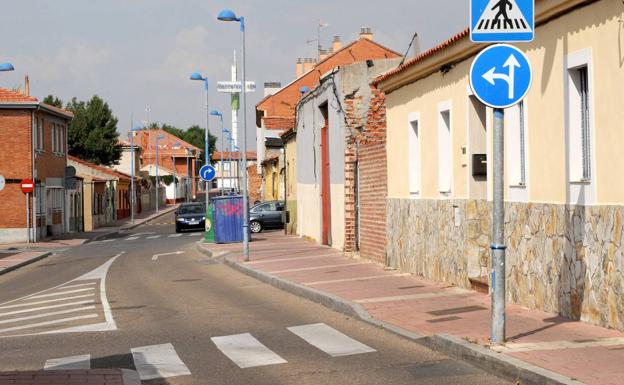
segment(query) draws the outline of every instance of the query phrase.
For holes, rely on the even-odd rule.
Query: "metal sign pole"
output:
[[[491,278],[492,286],[491,298],[492,304],[492,319],[491,342],[495,345],[504,343],[505,339],[505,257],[506,249],[504,235],[504,110],[498,108],[494,110],[494,139],[493,144],[494,148],[493,171],[493,182],[494,194],[493,199],[492,252],[492,274]]]
[[[28,243],[31,243],[30,224],[30,209],[29,205],[30,201],[30,194],[28,193],[26,193],[26,217],[27,235]]]

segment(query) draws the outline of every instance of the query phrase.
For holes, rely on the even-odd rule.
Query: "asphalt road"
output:
[[[64,250],[51,257],[0,277],[0,370],[39,370],[46,366],[136,369],[143,376],[142,384],[272,384],[504,384],[508,383],[463,362],[452,359],[389,333],[256,281],[202,255],[194,247],[201,234],[186,233],[176,237],[171,214],[150,224],[112,238]]]

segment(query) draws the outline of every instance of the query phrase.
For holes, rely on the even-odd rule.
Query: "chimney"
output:
[[[30,86],[29,77],[27,74],[25,77],[25,94],[26,96],[30,96]]]
[[[372,29],[369,27],[362,27],[360,33],[360,38],[367,39],[372,41],[373,40],[373,36]]]
[[[300,78],[303,73],[303,62],[301,58],[298,58],[296,64],[296,78]]]
[[[272,95],[274,94],[281,89],[281,83],[279,82],[265,82],[264,85],[264,97],[267,97],[268,95]]]
[[[331,53],[335,53],[336,52],[342,48],[342,43],[340,37],[341,36],[334,36],[331,48]]]
[[[303,74],[304,74],[308,72],[313,68],[316,63],[316,60],[312,58],[305,58],[303,64]]]
[[[319,53],[319,57],[320,61],[321,61],[328,57],[329,55],[328,51],[324,49],[321,49]]]

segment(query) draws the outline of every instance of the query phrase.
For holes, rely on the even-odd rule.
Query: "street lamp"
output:
[[[159,135],[156,139],[156,211],[158,214],[159,210],[159,188],[160,184],[159,175],[159,141],[165,138],[165,136],[163,135]]]
[[[141,126],[136,126],[131,128],[130,132],[131,142],[131,222],[134,223],[135,201],[136,197],[135,188],[135,157],[134,134],[134,132],[143,130]]]
[[[4,63],[0,64],[0,71],[14,71],[14,66],[10,63]]]
[[[205,164],[210,165],[209,144],[208,140],[209,136],[209,93],[209,89],[208,78],[204,77],[199,73],[195,72],[190,75],[190,80],[203,81],[205,86],[206,94],[206,125],[204,142],[205,148]],[[208,210],[209,204],[209,182],[205,181],[205,200],[206,210]]]
[[[181,147],[181,142],[177,142],[173,144],[173,149],[172,147],[173,152],[172,156],[173,164],[173,176],[174,196],[174,205],[177,204],[177,185],[176,178],[177,174],[176,169],[176,157],[175,155],[176,147]]]
[[[244,208],[243,213],[243,253],[245,261],[249,261],[249,209],[246,164],[247,166],[246,141],[247,134],[246,129],[246,73],[245,50],[245,21],[244,17],[237,17],[233,11],[228,9],[224,9],[217,16],[218,20],[230,22],[234,21],[239,22],[241,35],[242,49],[241,55],[242,67],[241,91],[242,95],[242,103],[243,126],[242,131],[243,135],[242,146],[242,161],[244,166],[243,179],[243,204]]]
[[[222,197],[224,194],[224,183],[223,174],[224,176],[223,167],[224,163],[223,159],[224,155],[223,150],[224,143],[223,132],[223,125],[224,125],[223,121],[223,117],[222,113],[217,110],[212,110],[210,113],[211,116],[217,116],[220,118],[221,124],[221,177],[221,183]]]

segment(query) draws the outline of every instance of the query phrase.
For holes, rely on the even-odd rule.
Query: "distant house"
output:
[[[216,175],[214,188],[239,191],[242,181],[242,172],[240,169],[242,162],[242,153],[237,151],[235,152],[214,152],[211,157],[212,163],[216,170]],[[259,190],[259,177],[253,173],[248,173],[248,183],[250,198],[250,203],[260,199]],[[250,169],[251,166],[255,167],[257,160],[256,152],[248,151],[246,169]]]
[[[0,173],[6,184],[0,192],[0,243],[25,242],[67,232],[69,228],[66,197],[65,176],[67,149],[67,128],[73,116],[71,112],[42,103],[38,99],[28,95],[28,89],[23,93],[0,88]],[[19,186],[22,179],[32,179],[35,183],[35,189],[27,201]]]

